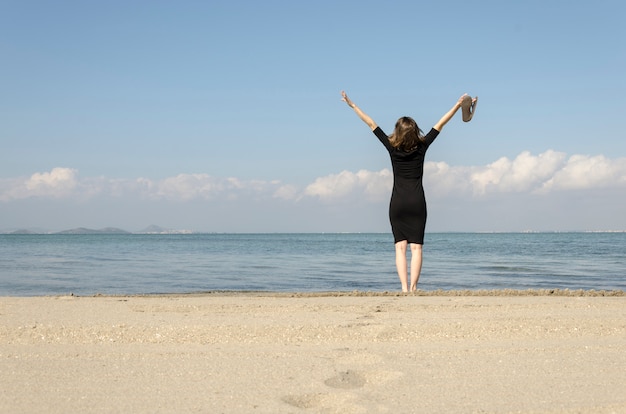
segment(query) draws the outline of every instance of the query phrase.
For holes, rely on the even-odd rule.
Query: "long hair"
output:
[[[421,142],[423,138],[423,133],[416,123],[414,119],[405,116],[398,119],[393,132],[389,138],[389,142],[393,147],[403,151],[409,151],[415,149],[420,141]]]

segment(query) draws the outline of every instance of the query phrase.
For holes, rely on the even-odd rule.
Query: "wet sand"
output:
[[[419,292],[416,296],[391,293],[343,293],[285,294],[216,292],[194,295],[0,298],[0,413],[154,413],[158,412],[243,413],[476,413],[626,413],[626,297],[623,292],[515,291],[484,292]]]

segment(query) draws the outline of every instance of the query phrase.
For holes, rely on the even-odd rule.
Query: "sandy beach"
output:
[[[197,295],[0,298],[0,413],[190,413],[626,413],[626,297],[622,294],[604,295],[502,292],[481,294],[463,292],[420,295],[375,294],[308,294],[218,293]]]

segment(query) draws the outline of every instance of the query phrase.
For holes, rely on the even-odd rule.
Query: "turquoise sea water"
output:
[[[0,296],[64,295],[182,293],[222,290],[246,290],[293,292],[339,291],[394,291],[400,288],[395,268],[393,239],[390,234],[212,234],[156,235],[129,234],[117,235],[6,235],[0,235]],[[422,276],[418,287],[423,290],[482,289],[573,289],[626,290],[626,233],[431,233],[426,235]]]

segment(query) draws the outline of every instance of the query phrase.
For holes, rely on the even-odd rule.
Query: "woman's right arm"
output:
[[[349,99],[346,93],[343,90],[341,93],[342,97],[342,101],[346,102],[348,106],[352,108],[362,121],[366,123],[370,128],[373,131],[378,127],[372,118],[366,114],[355,104]]]
[[[436,130],[440,132],[445,125],[456,113],[461,107],[461,104],[464,98],[468,94],[463,94],[455,104],[433,127]],[[472,104],[474,104],[477,98],[472,99]]]

